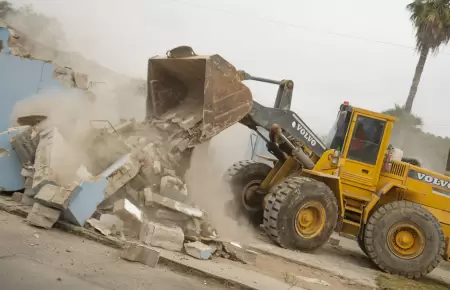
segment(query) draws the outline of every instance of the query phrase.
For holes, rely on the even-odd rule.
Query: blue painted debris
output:
[[[12,145],[10,141],[11,139],[29,129],[29,126],[24,126],[20,127],[12,128],[4,132],[0,133],[0,167],[1,171],[0,178],[0,191],[18,191],[24,188],[24,184],[25,180],[21,173],[22,166],[21,162],[19,158],[14,151]]]
[[[104,199],[105,197],[104,193],[108,183],[108,177],[123,166],[124,166],[131,154],[128,154],[123,156],[99,175],[86,181],[82,181],[73,192],[70,198],[68,209],[64,211],[63,215],[65,219],[72,223],[83,227],[85,223],[89,218],[91,218],[97,207]]]

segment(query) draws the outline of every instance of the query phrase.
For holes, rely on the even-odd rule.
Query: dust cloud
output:
[[[240,124],[236,124],[219,134],[209,141],[199,145],[194,148],[189,169],[186,174],[186,180],[188,187],[190,198],[204,210],[207,212],[209,218],[221,237],[227,239],[248,243],[257,240],[258,233],[245,217],[239,214],[239,208],[234,208],[230,207],[230,202],[233,198],[232,194],[229,188],[222,178],[226,172],[227,168],[237,161],[245,159],[245,149],[248,147],[249,129]]]
[[[98,92],[95,99],[88,98],[86,92],[78,90],[62,90],[56,89],[41,92],[16,104],[11,115],[11,125],[17,125],[17,118],[22,116],[37,115],[47,116],[47,119],[38,126],[40,131],[55,128],[62,137],[57,140],[64,145],[56,147],[65,149],[61,152],[52,149],[52,166],[57,174],[57,179],[60,184],[66,185],[75,179],[77,171],[83,164],[93,176],[98,174],[105,169],[127,151],[125,144],[116,138],[100,143],[95,139],[98,133],[97,129],[103,128],[107,129],[119,123],[121,119],[130,118],[130,111],[135,110],[135,106],[142,108],[144,99],[136,99],[136,103],[127,102],[131,105],[127,108],[119,98],[109,95],[108,97]],[[144,113],[135,115],[143,117]]]
[[[114,63],[102,63],[107,69],[100,69],[90,61],[81,61],[79,57],[63,53],[50,54],[33,46],[31,58],[35,55],[44,56],[37,59],[46,59],[47,55],[52,55],[52,63],[62,66],[70,66],[74,72],[80,72],[88,75],[90,79],[104,83],[88,89],[96,96],[93,100],[85,91],[76,89],[70,90],[45,90],[17,104],[12,113],[11,118],[13,125],[17,117],[31,115],[44,115],[48,117],[41,127],[55,127],[68,143],[67,151],[56,153],[54,167],[58,172],[61,183],[74,179],[73,175],[82,163],[93,174],[98,173],[97,162],[89,153],[91,149],[92,128],[102,124],[93,124],[92,120],[104,120],[114,124],[123,119],[135,118],[138,122],[144,119],[145,115],[146,90],[142,91],[142,83],[138,81],[126,81],[108,68],[115,67]],[[228,167],[237,161],[244,159],[249,140],[249,129],[237,123],[208,142],[200,145],[194,149],[189,169],[185,177],[191,200],[205,210],[213,225],[222,237],[243,242],[253,241],[257,235],[256,230],[232,210],[227,209],[226,205],[232,198],[231,192],[222,180],[222,176]],[[71,37],[56,27],[48,26],[50,30],[40,29],[46,25],[41,22],[43,18],[17,18],[8,18],[9,22],[31,37],[38,36],[39,42],[53,47],[50,48],[64,51],[67,47],[64,39]],[[95,150],[109,156],[108,160],[113,160],[120,150],[111,142]],[[100,42],[109,37],[117,37],[115,33],[99,31],[95,38]],[[95,47],[90,43],[84,44],[91,50]],[[142,58],[143,63],[147,61],[149,55]],[[113,53],[115,47],[111,47],[109,54]],[[107,127],[108,123],[104,121],[103,126]],[[130,26],[131,30],[138,28]]]

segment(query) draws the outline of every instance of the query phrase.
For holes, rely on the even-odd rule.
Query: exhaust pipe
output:
[[[445,175],[447,176],[450,176],[450,148],[449,150],[447,160],[445,171]]]

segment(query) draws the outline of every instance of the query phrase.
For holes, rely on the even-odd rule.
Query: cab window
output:
[[[352,137],[347,155],[347,158],[353,160],[361,162],[368,164],[375,165],[380,148],[386,124],[385,121],[378,120],[362,116],[358,116],[355,125]]]

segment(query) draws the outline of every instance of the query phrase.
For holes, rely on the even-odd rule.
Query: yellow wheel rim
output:
[[[420,229],[416,225],[409,223],[398,223],[392,227],[389,231],[387,236],[387,240],[389,248],[393,254],[400,258],[405,259],[411,259],[415,258],[420,255],[423,251],[425,247],[425,239],[424,235]]]
[[[325,224],[326,215],[325,213],[325,209],[319,202],[315,201],[311,201],[304,204],[297,212],[295,222],[295,227],[297,234],[304,238],[312,238],[318,235],[322,230]]]

